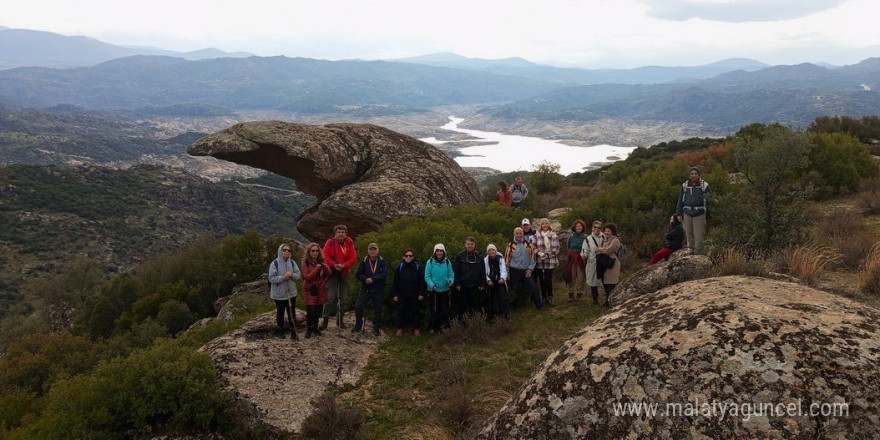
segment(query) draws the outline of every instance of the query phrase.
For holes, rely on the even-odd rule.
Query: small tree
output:
[[[552,163],[545,160],[532,166],[531,185],[538,193],[547,194],[553,194],[560,190],[565,182],[565,178],[559,172],[561,168],[561,164]]]

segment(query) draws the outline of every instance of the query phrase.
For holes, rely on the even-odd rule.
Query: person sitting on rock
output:
[[[505,206],[510,207],[512,202],[512,194],[506,182],[502,180],[498,182],[499,189],[496,193],[495,197],[495,201],[499,203],[501,206]]]
[[[455,312],[458,319],[463,319],[465,314],[472,316],[475,312],[474,305],[480,294],[485,288],[485,269],[482,256],[476,249],[476,242],[473,236],[465,238],[465,249],[456,255],[453,264],[453,268],[455,275],[455,282],[452,301],[455,306]]]
[[[421,311],[425,288],[424,269],[416,258],[412,249],[406,249],[403,254],[403,258],[395,273],[392,288],[393,299],[398,308],[398,323],[396,333],[398,337],[403,335],[404,330],[408,322],[413,326],[415,336],[419,337],[422,322]]]
[[[426,287],[429,294],[429,302],[430,316],[429,333],[433,334],[448,326],[449,322],[449,311],[451,306],[450,289],[454,285],[455,275],[451,263],[446,255],[445,246],[441,243],[437,243],[434,248],[433,257],[426,262],[425,275]]]
[[[284,338],[284,320],[285,312],[289,313],[292,339],[296,339],[294,306],[297,294],[296,280],[300,279],[302,273],[291,255],[292,249],[289,244],[283,243],[278,247],[277,258],[270,264],[267,275],[267,279],[270,284],[270,297],[274,300],[276,307],[276,337]]]
[[[682,224],[674,213],[670,218],[670,224],[668,232],[665,235],[665,245],[653,255],[648,265],[653,265],[662,260],[668,259],[671,254],[683,247],[683,243],[685,238],[685,233]]]
[[[326,281],[332,272],[329,266],[324,259],[321,247],[316,243],[309,243],[306,247],[301,265],[303,279],[304,301],[306,305],[307,323],[307,330],[305,336],[308,340],[313,335],[322,335],[318,325],[319,313],[320,308],[327,302],[327,290]]]
[[[368,248],[368,253],[359,266],[356,277],[363,285],[358,295],[355,306],[355,312],[356,322],[351,331],[355,333],[362,331],[363,325],[364,311],[367,301],[371,302],[374,310],[373,325],[373,334],[379,337],[381,324],[383,300],[385,284],[388,273],[388,264],[379,254],[379,246],[375,243],[369,243]]]
[[[505,253],[505,262],[508,268],[509,278],[508,290],[515,295],[515,304],[517,305],[522,302],[516,292],[521,283],[525,283],[529,297],[540,311],[543,309],[543,304],[537,290],[533,274],[536,265],[535,258],[535,251],[533,245],[524,238],[524,232],[522,228],[516,228],[514,231],[514,241],[508,244]]]

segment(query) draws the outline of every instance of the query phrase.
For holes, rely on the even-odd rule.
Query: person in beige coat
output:
[[[612,258],[614,263],[612,267],[606,269],[602,277],[602,281],[606,295],[606,302],[602,306],[609,307],[608,299],[617,283],[619,283],[621,268],[621,264],[618,258],[618,254],[621,244],[618,235],[618,227],[613,223],[607,223],[603,225],[603,233],[605,238],[604,242],[599,249],[598,253],[607,255]]]
[[[596,257],[596,253],[604,242],[604,236],[601,231],[602,222],[597,220],[592,223],[591,233],[586,238],[582,246],[581,256],[585,262],[585,278],[586,284],[590,287],[593,304],[599,304],[599,297],[598,288],[602,282],[597,278]]]

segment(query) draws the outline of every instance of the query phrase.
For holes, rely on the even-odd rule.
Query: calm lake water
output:
[[[487,167],[506,172],[521,170],[530,171],[533,165],[545,161],[561,165],[560,173],[564,175],[581,171],[593,165],[625,159],[634,148],[628,147],[620,147],[602,144],[589,147],[581,147],[565,145],[553,140],[458,128],[463,119],[450,116],[450,122],[440,128],[467,134],[479,139],[472,140],[482,142],[497,142],[496,144],[470,147],[459,149],[462,156],[455,159],[461,167]],[[432,137],[420,139],[433,144],[445,143]]]

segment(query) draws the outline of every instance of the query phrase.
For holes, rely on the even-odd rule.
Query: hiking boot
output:
[[[396,331],[396,336],[398,337],[402,337],[403,335],[403,330],[402,328],[398,328]]]
[[[420,337],[421,335],[420,329],[414,329],[414,336],[416,337]]]
[[[291,340],[298,341],[299,339],[297,333],[295,329],[292,329],[291,332]]]
[[[307,331],[304,337],[307,339],[311,338],[313,334],[314,333],[310,330],[307,330]]]
[[[329,319],[328,317],[323,317],[322,322],[318,328],[320,329],[318,330],[323,330],[327,328]]]
[[[283,339],[284,337],[284,332],[283,328],[279,327],[276,327],[275,336],[280,339]]]
[[[351,333],[358,333],[362,330],[360,326],[355,325],[351,330]]]
[[[378,328],[374,328],[372,332],[374,336],[379,337],[380,335],[381,334],[379,329]],[[402,333],[401,334],[402,336]]]

